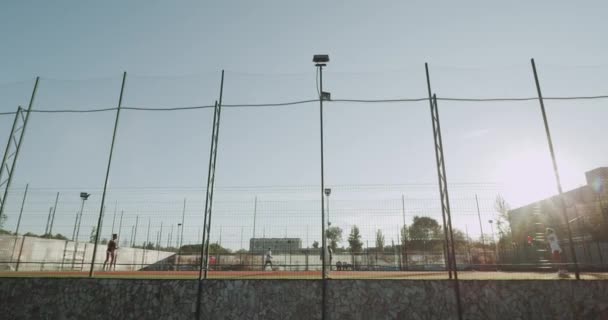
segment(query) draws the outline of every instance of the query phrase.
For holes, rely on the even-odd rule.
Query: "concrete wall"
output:
[[[60,279],[4,278],[0,280],[0,315],[5,319],[194,319],[198,284],[197,280]],[[542,281],[460,281],[464,319],[540,319],[608,319],[608,281]],[[457,319],[457,314],[452,281],[404,280],[328,280],[327,285],[327,319]],[[202,319],[321,319],[322,282],[318,280],[209,280],[202,282]]]
[[[12,236],[2,235],[0,239],[0,270],[15,270],[19,260],[19,271],[41,271],[72,270],[76,271],[89,270],[94,248],[93,243],[80,242],[32,237]],[[117,252],[117,260],[116,271],[137,270],[145,266],[166,258],[174,254],[169,252],[131,248],[119,248]],[[96,263],[103,263],[105,259],[106,245],[98,245],[96,256]]]

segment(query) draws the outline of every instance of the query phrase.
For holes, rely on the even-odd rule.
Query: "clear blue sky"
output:
[[[324,76],[324,88],[335,98],[377,99],[427,96],[423,62],[430,62],[433,90],[442,97],[528,97],[536,94],[528,59],[537,59],[545,96],[595,95],[608,93],[608,45],[602,40],[608,32],[606,1],[434,1],[298,1],[223,1],[210,4],[193,1],[106,1],[97,3],[78,1],[4,1],[0,6],[0,111],[9,111],[26,104],[35,75],[43,77],[34,108],[44,109],[113,107],[117,102],[122,70],[129,73],[123,105],[153,107],[209,105],[218,97],[220,70],[226,69],[225,104],[279,102],[316,98],[315,71],[310,59],[314,53],[330,53],[331,61]],[[435,187],[395,187],[391,184],[436,184],[428,102],[393,104],[328,103],[325,112],[326,183],[334,188],[336,223],[348,231],[353,223],[372,229],[400,224],[401,192],[423,199],[408,201],[408,224],[414,214],[436,215]],[[218,192],[216,225],[223,225],[224,239],[237,249],[242,226],[251,235],[253,195],[269,201],[280,198],[289,204],[269,202],[257,225],[271,236],[283,236],[285,232],[305,238],[303,225],[310,225],[310,242],[318,234],[318,203],[298,204],[295,199],[318,200],[314,187],[319,183],[318,105],[309,104],[292,107],[223,110],[216,186],[228,188]],[[179,215],[182,197],[188,197],[193,206],[188,212],[186,237],[196,237],[203,194],[177,189],[201,187],[206,183],[211,110],[168,113],[124,112],[121,117],[110,185],[109,207],[116,200],[130,214],[129,227],[135,214],[153,218],[152,224],[176,224],[166,205]],[[512,103],[444,103],[440,104],[449,180],[453,182],[501,183],[501,192],[515,206],[555,193],[538,102]],[[21,190],[27,182],[34,189],[23,226],[41,234],[56,191],[62,191],[63,205],[58,208],[59,231],[70,235],[80,189],[95,190],[88,207],[86,236],[96,218],[114,114],[36,114],[32,116],[15,179],[7,225],[14,228]],[[584,171],[608,164],[605,137],[606,100],[546,103],[566,189],[584,184]],[[486,215],[491,216],[493,186],[460,194],[462,214],[457,226],[478,232],[468,214],[472,194],[487,192]],[[252,186],[304,186],[289,192],[263,191]],[[0,138],[8,135],[12,117],[0,116]],[[343,186],[385,184],[375,192]],[[370,217],[369,210],[388,205],[378,213],[380,218]],[[244,192],[225,191],[234,186],[248,187]],[[142,191],[141,187],[154,187],[155,191]],[[284,213],[295,209],[295,216]]]

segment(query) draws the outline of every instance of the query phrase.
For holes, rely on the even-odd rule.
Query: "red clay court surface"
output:
[[[404,271],[332,271],[329,279],[397,279],[420,280],[439,280],[448,279],[448,273],[441,271],[436,272]],[[321,271],[209,271],[208,279],[321,279]],[[542,273],[538,272],[512,272],[490,271],[459,271],[458,278],[464,280],[551,280],[560,279],[555,272]],[[94,278],[149,279],[197,279],[199,272],[195,271],[95,271]],[[72,271],[59,272],[47,271],[26,271],[24,272],[0,272],[0,278],[5,277],[15,278],[20,277],[61,278],[85,278],[89,276],[88,272]],[[608,272],[585,272],[580,275],[583,280],[608,280]],[[569,279],[575,279],[574,273],[571,273]]]

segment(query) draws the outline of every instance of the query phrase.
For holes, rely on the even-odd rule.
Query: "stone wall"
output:
[[[0,282],[0,314],[2,319],[195,319],[198,284],[196,280],[66,279],[2,278]],[[608,319],[608,281],[541,280],[537,281],[460,281],[464,319]],[[456,301],[452,281],[402,280],[328,280],[327,285],[327,319],[457,319]],[[318,280],[207,280],[202,285],[202,319],[321,319],[322,282]]]

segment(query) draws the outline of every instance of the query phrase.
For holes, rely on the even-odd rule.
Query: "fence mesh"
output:
[[[572,278],[580,271],[582,279],[604,278],[608,253],[608,204],[602,119],[607,117],[601,82],[606,68],[538,66],[548,122],[564,195],[559,197],[533,73],[528,65],[487,68],[459,68],[429,66],[431,90],[437,94],[443,148],[437,151],[423,66],[394,71],[358,72],[324,71],[322,86],[319,73],[250,74],[225,71],[215,171],[209,169],[215,101],[220,99],[220,72],[175,77],[127,75],[103,209],[104,184],[122,79],[118,77],[75,81],[42,78],[5,202],[0,237],[0,264],[4,275],[77,276],[120,277],[197,278],[206,259],[201,257],[201,246],[208,247],[208,278],[322,278],[323,253],[330,278],[454,279],[451,263],[453,249],[459,279],[508,279],[555,278],[557,270],[568,270]],[[32,83],[0,84],[3,101],[0,118],[0,134],[8,141],[17,104],[27,107]],[[443,151],[450,211],[442,207],[436,152]],[[323,175],[321,169],[319,94],[323,91],[331,94],[323,100]],[[208,172],[214,172],[213,199],[206,200]],[[117,248],[113,266],[107,248],[114,235]],[[209,241],[205,243],[205,209],[210,212]],[[324,251],[322,226],[330,253]],[[6,141],[0,147],[5,154]]]

